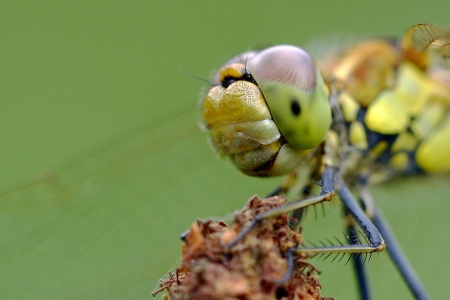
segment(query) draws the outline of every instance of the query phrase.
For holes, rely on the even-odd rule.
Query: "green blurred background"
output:
[[[326,2],[209,1],[1,1],[0,6],[0,137],[0,182],[4,191],[34,178],[42,180],[0,196],[0,299],[148,299],[157,282],[178,261],[182,244],[178,236],[197,218],[224,216],[240,208],[252,194],[264,195],[276,186],[280,179],[262,180],[242,176],[226,161],[219,160],[198,128],[198,94],[204,84],[183,74],[179,69],[206,79],[225,60],[256,45],[287,43],[303,46],[317,39],[324,40],[321,47],[327,47],[327,37],[332,40],[375,35],[402,35],[408,27],[417,23],[448,24],[450,3],[432,1],[403,4],[394,1]],[[450,292],[448,283],[449,249],[448,178],[414,178],[372,188],[374,197],[385,213],[412,263],[434,299],[444,299]],[[386,252],[369,263],[376,299],[412,299],[392,265]],[[324,273],[320,276],[324,294],[339,299],[357,299],[352,265],[317,261],[313,263]],[[304,225],[305,238],[312,240],[339,235],[343,229],[339,211],[328,209],[326,218],[308,218]]]

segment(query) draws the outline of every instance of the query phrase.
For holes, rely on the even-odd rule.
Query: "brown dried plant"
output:
[[[301,233],[289,229],[289,217],[286,213],[274,218],[264,219],[260,223],[235,245],[231,247],[225,246],[239,234],[258,214],[284,204],[286,199],[282,196],[277,196],[261,200],[255,196],[250,199],[241,211],[236,211],[234,215],[234,222],[229,226],[222,221],[216,222],[211,220],[203,221],[198,220],[191,225],[190,230],[184,239],[185,243],[182,250],[182,261],[175,274],[170,273],[168,279],[160,280],[160,287],[153,295],[165,290],[169,293],[162,297],[175,300],[188,299],[210,300],[217,299],[309,299],[334,299],[321,296],[320,292],[321,286],[318,280],[319,271],[307,262],[308,257],[304,256],[293,255],[290,261],[288,253],[290,248],[296,247],[303,242]]]

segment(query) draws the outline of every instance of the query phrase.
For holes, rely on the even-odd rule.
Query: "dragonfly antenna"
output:
[[[201,81],[206,83],[210,85],[213,85],[212,82],[209,81],[205,79],[191,74],[181,69],[178,69],[178,71],[190,77]]]

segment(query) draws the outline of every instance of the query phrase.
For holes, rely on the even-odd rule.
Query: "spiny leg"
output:
[[[407,258],[403,252],[400,245],[386,220],[379,209],[373,205],[373,201],[367,190],[363,190],[361,194],[361,198],[367,206],[373,207],[372,215],[371,217],[375,226],[376,226],[386,242],[388,252],[391,258],[404,279],[410,290],[416,299],[430,299],[429,295]]]
[[[334,196],[335,188],[335,183],[334,173],[331,168],[327,168],[324,172],[322,177],[323,185],[320,195],[313,197],[306,198],[299,201],[286,204],[276,208],[257,215],[251,224],[243,230],[240,233],[235,239],[224,247],[231,247],[235,245],[238,241],[244,237],[260,222],[264,219],[276,217],[284,213],[290,212],[296,210],[325,201],[331,201]]]
[[[365,233],[369,239],[370,245],[361,245],[359,241],[355,238],[350,240],[351,245],[332,246],[328,247],[302,248],[293,249],[294,253],[298,254],[306,252],[318,254],[333,253],[367,253],[384,251],[385,245],[382,235],[388,243],[388,252],[410,288],[416,299],[430,299],[428,294],[413,269],[408,262],[399,245],[389,226],[378,209],[374,207],[373,203],[361,198],[368,209],[368,213],[373,221],[373,224],[362,210],[357,202],[343,181],[341,177],[337,177],[338,191],[344,204]],[[370,292],[366,276],[364,273],[363,264],[360,258],[354,257],[356,260],[356,267],[361,293],[361,299],[370,299]],[[321,195],[325,192],[332,190],[334,193],[334,187],[331,187],[330,181],[324,180],[324,186]],[[264,217],[271,217],[279,214],[268,214]],[[352,227],[349,232],[356,232]]]
[[[297,179],[295,173],[291,173],[281,185],[268,194],[266,197],[267,198],[287,193],[292,187]],[[301,220],[306,215],[308,207],[304,207],[306,208],[294,210],[290,216],[289,226],[294,230],[298,230]],[[304,199],[312,195],[317,196],[312,191],[313,187],[317,185],[323,186],[321,182],[317,182],[311,181],[308,185],[304,186],[300,195],[298,195]],[[321,202],[322,206],[323,209],[323,202]],[[320,178],[316,180],[320,180],[321,176]],[[317,220],[317,213],[316,218]]]
[[[317,247],[315,244],[313,248],[294,248],[290,249],[289,254],[293,253],[298,254],[307,252],[321,255],[328,254],[325,259],[335,252],[336,254],[335,260],[338,255],[342,253],[341,260],[346,253],[354,254],[352,255],[356,262],[355,266],[357,270],[359,279],[361,299],[365,300],[370,299],[370,289],[364,273],[363,265],[367,257],[367,253],[378,252],[384,250],[385,246],[382,237],[376,228],[366,216],[353,196],[340,177],[337,180],[339,193],[343,202],[356,221],[364,231],[369,240],[365,239],[369,245],[362,244],[360,239],[353,235],[359,231],[354,229],[352,225],[349,229],[352,237],[349,241],[350,245],[344,245],[337,240],[342,245],[336,246],[329,241],[332,246],[327,246],[323,244],[323,247]],[[334,178],[334,174],[331,169],[327,169],[324,174],[322,193],[334,193],[335,182]],[[289,265],[292,269],[293,260],[288,258]],[[288,272],[283,279],[290,277],[290,272]],[[363,253],[365,255],[364,262],[361,258]]]
[[[354,265],[355,273],[358,284],[360,299],[363,300],[368,300],[373,298],[371,290],[371,286],[368,278],[367,271],[364,266],[367,257],[367,253],[363,262],[359,257],[353,256]],[[346,225],[349,238],[349,242],[352,244],[356,244],[360,243],[356,236],[354,234],[357,230],[353,220],[349,220]],[[372,206],[368,206],[361,198],[360,203],[364,212],[367,214],[368,211],[373,212]],[[345,215],[348,216],[348,211],[345,211]],[[369,257],[369,262],[372,254],[372,252]]]
[[[360,300],[367,300],[371,299],[371,290],[370,286],[364,266],[364,262],[359,257],[353,256],[353,259],[355,263],[355,272],[357,277],[360,296]],[[357,232],[355,226],[351,222],[348,226],[348,236],[349,234],[351,244],[358,244],[359,242],[357,238],[352,233]]]
[[[290,228],[296,231],[299,230],[301,221],[303,217],[306,217],[309,206],[304,208],[295,210],[291,212],[289,224]],[[311,181],[309,184],[304,187],[300,195],[298,195],[304,199],[307,198],[311,196],[318,196],[313,192],[313,188],[319,184],[322,188],[322,183]],[[323,202],[320,202],[323,212],[325,217],[324,207],[323,206]],[[314,210],[317,221],[317,213],[315,205],[314,204]],[[329,202],[333,203],[332,201]]]
[[[355,199],[339,174],[337,174],[336,179],[339,194],[342,201],[355,220],[362,229],[367,237],[370,244],[367,245],[363,244],[356,244],[336,246],[329,246],[309,248],[297,248],[295,252],[296,254],[307,253],[319,254],[326,253],[347,253],[360,254],[365,253],[380,252],[385,249],[385,242],[375,226],[365,214]],[[329,183],[324,182],[324,190]]]

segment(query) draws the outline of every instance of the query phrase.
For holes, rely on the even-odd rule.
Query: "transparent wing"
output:
[[[115,186],[125,180],[130,180],[141,172],[151,169],[157,155],[167,152],[184,142],[200,138],[200,131],[195,120],[195,108],[191,107],[173,111],[170,116],[161,116],[126,132],[62,164],[56,168],[18,185],[0,190],[0,202],[13,202],[19,205],[24,201],[31,205],[54,205],[71,202],[84,197],[90,197]]]
[[[214,201],[214,193],[225,193],[231,183],[243,178],[231,167],[216,166],[221,163],[207,144],[197,125],[195,107],[173,111],[170,117],[164,116],[74,159],[54,172],[11,189],[3,190],[0,199],[0,278],[0,298],[35,299],[36,294],[45,295],[47,299],[97,299],[117,297],[133,298],[137,295],[149,297],[154,284],[179,258],[179,249],[176,240],[195,218],[229,213],[251,194],[248,189],[255,191],[264,189],[249,186],[246,191],[242,188],[246,183],[234,185],[237,192],[228,192],[231,196],[240,194],[235,203]],[[215,184],[214,180],[219,180],[224,184]]]
[[[428,64],[430,59],[428,54],[438,54],[445,60],[446,64],[450,64],[450,28],[428,24],[419,24],[410,28],[406,33],[402,41],[402,46],[405,51],[405,55],[415,62],[420,66],[425,68]]]

